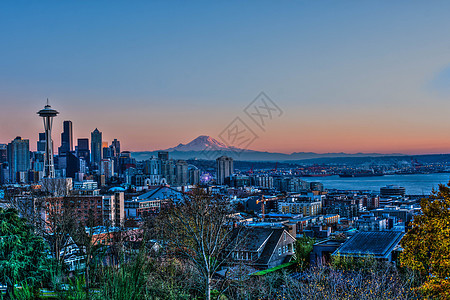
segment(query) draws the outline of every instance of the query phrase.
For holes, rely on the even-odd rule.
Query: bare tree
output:
[[[44,178],[41,182],[41,191],[45,192],[55,197],[60,196],[64,196],[68,195],[71,188],[72,184],[71,178]]]
[[[214,286],[213,279],[213,275],[225,261],[230,254],[224,255],[223,254],[233,228],[228,222],[228,218],[231,212],[231,209],[228,201],[222,197],[210,194],[198,189],[181,201],[163,209],[160,215],[158,224],[162,232],[163,241],[173,253],[179,256],[192,265],[198,272],[203,281],[205,293],[205,298],[209,300],[211,297],[211,291]]]
[[[100,266],[107,250],[109,249],[109,245],[113,237],[114,233],[110,226],[98,226],[98,221],[93,214],[89,212],[87,219],[78,226],[73,236],[76,244],[81,247],[84,255],[84,277],[86,289],[86,293],[89,294],[92,283],[92,278],[96,267]]]
[[[79,225],[77,221],[77,212],[76,208],[78,204],[66,197],[69,195],[69,181],[63,178],[44,178],[41,183],[41,190],[37,193],[35,215],[35,226],[40,234],[48,241],[55,264],[55,268],[53,278],[55,284],[61,284],[63,277],[63,270],[65,267],[65,261],[69,251],[72,247],[76,245],[71,237],[72,237]]]
[[[75,233],[77,229],[80,225],[77,221],[78,214],[76,209],[77,205],[73,200],[65,197],[45,197],[43,203],[45,211],[45,217],[41,226],[41,231],[44,236],[49,242],[52,254],[56,261],[58,270],[62,269],[69,248],[75,244],[71,238]]]

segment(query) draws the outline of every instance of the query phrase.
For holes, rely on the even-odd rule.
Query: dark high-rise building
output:
[[[233,159],[230,157],[224,156],[222,156],[216,159],[217,167],[217,184],[225,184],[226,180],[230,178],[230,177],[234,172]]]
[[[174,184],[175,180],[174,164],[173,160],[169,160],[169,153],[166,151],[161,151],[159,152],[158,153],[158,159],[160,160],[161,168],[161,177],[164,178],[169,185]]]
[[[120,141],[119,141],[116,139],[114,139],[109,147],[112,161],[113,161],[114,168],[114,172],[117,173],[119,173],[119,159],[121,151],[120,148]]]
[[[7,166],[7,163],[1,163],[0,166],[0,183],[4,184],[8,182],[9,180],[9,174]]]
[[[37,142],[37,151],[40,152],[45,152],[46,150],[46,144],[45,133],[39,133],[39,140]]]
[[[44,170],[45,152],[39,151],[37,151],[32,153],[32,162],[31,169],[32,169],[37,172],[43,172]]]
[[[151,157],[150,159],[145,162],[144,170],[144,174],[151,175],[161,175],[161,162],[158,158],[154,157]]]
[[[77,140],[77,146],[78,150],[89,150],[89,139],[87,138],[81,138]]]
[[[165,178],[167,183],[170,185],[175,184],[175,164],[173,159],[168,159],[170,160],[161,160],[161,174],[162,178]]]
[[[188,174],[189,178],[188,183],[191,185],[199,185],[200,181],[200,170],[196,168],[191,168],[193,169],[189,169]]]
[[[119,161],[119,173],[122,174],[128,169],[132,168],[136,168],[136,161],[135,159],[131,157],[131,153],[128,151],[124,151],[120,154]]]
[[[165,160],[169,160],[169,153],[166,151],[162,151],[158,152],[158,158],[163,161]]]
[[[186,161],[182,160],[178,160],[176,163],[175,168],[175,183],[178,185],[186,185],[188,182],[188,164]]]
[[[96,128],[91,134],[91,164],[98,167],[102,158],[102,132],[101,132]]]
[[[8,176],[7,169],[7,164],[6,162],[8,161],[7,150],[7,145],[5,144],[0,144],[0,184],[2,184],[7,183],[9,175]]]
[[[113,156],[118,158],[119,157],[121,152],[120,151],[120,141],[119,141],[116,139],[115,138],[112,142],[110,147],[113,149]]]
[[[107,147],[103,147],[102,151],[102,155],[103,159],[109,159],[113,157],[113,150],[111,146]]]
[[[7,157],[7,145],[5,144],[0,144],[0,164],[3,163],[7,162],[8,158]]]
[[[73,151],[73,139],[72,126],[72,122],[70,121],[64,121],[63,124],[63,131],[61,134],[61,146],[59,149],[59,155],[63,155],[69,152]]]
[[[77,145],[76,149],[77,157],[84,160],[88,165],[90,162],[89,140],[88,138],[82,138],[77,140]]]
[[[80,160],[77,156],[72,153],[74,152],[67,152],[66,155],[66,176],[68,177],[75,178],[75,174],[79,172],[80,170]]]
[[[9,176],[10,182],[25,182],[27,177],[27,173],[30,168],[30,162],[29,139],[23,139],[20,137],[16,137],[12,142],[8,144],[7,149],[8,160],[9,170]]]

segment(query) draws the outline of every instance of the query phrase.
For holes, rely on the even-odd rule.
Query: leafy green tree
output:
[[[311,251],[312,253],[314,242],[315,244],[315,239],[310,237],[304,236],[302,237],[297,239],[296,243],[295,244],[296,258],[297,264],[300,269],[304,269],[309,266],[310,256]]]
[[[437,297],[443,299],[450,299],[450,197],[450,183],[447,185],[439,185],[439,189],[435,191],[428,197],[421,200],[421,205],[422,213],[414,217],[412,224],[412,229],[408,231],[400,243],[404,249],[400,257],[401,265],[409,268],[418,272],[425,278],[425,282],[420,289],[427,297]]]
[[[26,285],[35,286],[43,281],[49,273],[49,261],[47,257],[47,248],[42,238],[34,234],[32,227],[28,225],[26,219],[20,217],[15,209],[10,208],[5,210],[0,208],[0,282],[7,285],[7,297],[14,298],[14,284],[28,284]]]

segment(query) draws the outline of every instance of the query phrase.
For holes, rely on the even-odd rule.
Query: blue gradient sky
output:
[[[260,91],[265,91],[285,112],[281,118],[274,120],[252,145],[252,149],[285,152],[302,151],[327,152],[370,152],[437,153],[450,151],[450,1],[192,1],[15,1],[0,1],[0,143],[7,143],[18,135],[30,139],[32,150],[43,125],[35,112],[42,108],[47,97],[60,114],[54,124],[54,141],[58,145],[63,120],[73,120],[74,137],[90,137],[90,132],[97,127],[109,143],[114,138],[120,139],[125,150],[150,150],[171,147],[180,142],[186,143],[200,134],[216,137],[235,117],[243,115],[243,110]]]

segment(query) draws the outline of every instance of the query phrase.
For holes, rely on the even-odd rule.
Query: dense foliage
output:
[[[15,284],[26,285],[34,287],[45,281],[49,274],[50,266],[47,256],[47,249],[44,240],[40,237],[34,234],[32,227],[28,225],[25,219],[19,217],[17,211],[13,209],[7,209],[5,210],[0,208],[0,282],[7,285],[7,296],[13,298]]]
[[[401,258],[401,264],[420,273],[426,280],[420,289],[424,295],[431,297],[439,297],[443,299],[450,299],[450,189],[449,185],[439,185],[439,189],[435,191],[428,197],[421,200],[421,205],[422,213],[414,217],[412,224],[412,228],[404,237],[401,243],[404,248]]]
[[[309,266],[310,256],[311,251],[312,253],[314,242],[315,244],[315,240],[316,239],[305,236],[298,239],[297,240],[295,245],[296,249],[295,248],[296,259],[299,269],[303,269]]]

